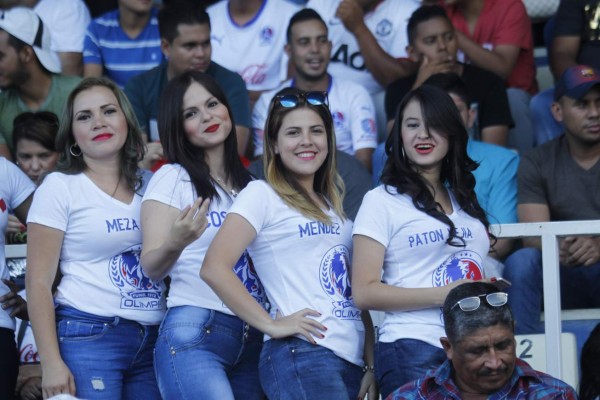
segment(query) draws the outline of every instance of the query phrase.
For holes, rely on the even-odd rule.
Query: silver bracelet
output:
[[[365,364],[362,369],[363,373],[370,372],[374,373],[374,366]]]

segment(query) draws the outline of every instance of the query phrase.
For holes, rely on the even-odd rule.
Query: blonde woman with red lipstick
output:
[[[164,286],[162,281],[150,279],[141,269],[140,258],[142,237],[140,212],[142,196],[150,175],[137,168],[144,149],[141,133],[127,98],[113,82],[104,78],[86,78],[69,95],[57,137],[57,147],[63,151],[55,171],[47,176],[36,191],[28,218],[28,246],[26,283],[30,316],[42,366],[42,389],[44,399],[64,393],[87,399],[136,399],[143,395],[144,399],[160,399],[153,368],[153,351],[159,324],[165,313]],[[51,292],[57,275],[62,276],[54,298]]]
[[[160,328],[155,353],[156,374],[161,394],[166,399],[262,400],[263,395],[258,376],[258,358],[262,345],[263,337],[261,333],[237,317],[199,276],[199,271],[208,248],[240,191],[252,179],[237,155],[237,140],[230,107],[222,90],[209,75],[191,71],[170,80],[163,93],[158,116],[158,128],[165,156],[170,163],[163,166],[155,173],[143,198],[142,213],[143,244],[142,265],[147,274],[154,279],[162,279],[169,275],[171,282],[167,301],[168,311]],[[259,307],[263,307],[265,300],[264,292],[246,252],[237,256],[232,272],[250,299]]]
[[[201,276],[228,306],[247,323],[268,335],[260,356],[259,371],[261,384],[268,399],[321,399],[336,400],[363,399],[368,392],[370,400],[378,398],[372,367],[373,330],[368,313],[361,313],[354,305],[350,284],[351,222],[345,217],[342,207],[342,182],[335,168],[335,137],[331,115],[325,92],[305,92],[292,87],[278,92],[271,101],[265,128],[264,145],[266,181],[252,181],[242,192],[210,246],[201,269]],[[247,247],[269,299],[270,314],[252,301],[230,269]]]
[[[375,371],[383,399],[405,383],[423,376],[428,369],[437,367],[447,358],[438,339],[445,336],[441,314],[441,307],[448,292],[466,279],[477,280],[484,278],[483,260],[489,250],[488,223],[484,212],[478,204],[474,190],[475,180],[471,172],[478,166],[466,153],[467,133],[455,104],[445,92],[435,87],[424,85],[406,95],[397,112],[395,125],[386,143],[387,160],[381,180],[382,185],[370,191],[364,198],[354,224],[353,235],[353,291],[357,305],[362,309],[386,311],[375,352]]]

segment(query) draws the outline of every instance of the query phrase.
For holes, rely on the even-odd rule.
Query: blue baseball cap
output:
[[[600,83],[600,75],[599,71],[591,67],[583,65],[579,65],[567,68],[555,85],[554,100],[558,100],[565,95],[574,99],[579,99],[584,96],[594,86]]]

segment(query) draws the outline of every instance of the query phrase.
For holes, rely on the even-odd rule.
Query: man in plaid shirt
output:
[[[426,399],[430,400],[455,399],[488,399],[492,400],[509,399],[577,399],[576,391],[567,384],[544,373],[534,370],[525,362],[516,357],[516,342],[514,336],[514,321],[507,302],[507,294],[498,290],[494,285],[480,282],[462,284],[449,292],[443,307],[443,314],[446,336],[440,339],[448,358],[439,368],[429,371],[424,377],[403,386],[391,394],[388,399],[395,400]]]

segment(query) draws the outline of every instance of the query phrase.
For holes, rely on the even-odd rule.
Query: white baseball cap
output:
[[[39,17],[33,10],[23,7],[16,7],[0,12],[0,29],[19,39],[32,47],[40,63],[49,71],[53,73],[61,73],[61,68],[60,59],[54,51],[50,50],[51,42],[51,37],[50,32]]]

